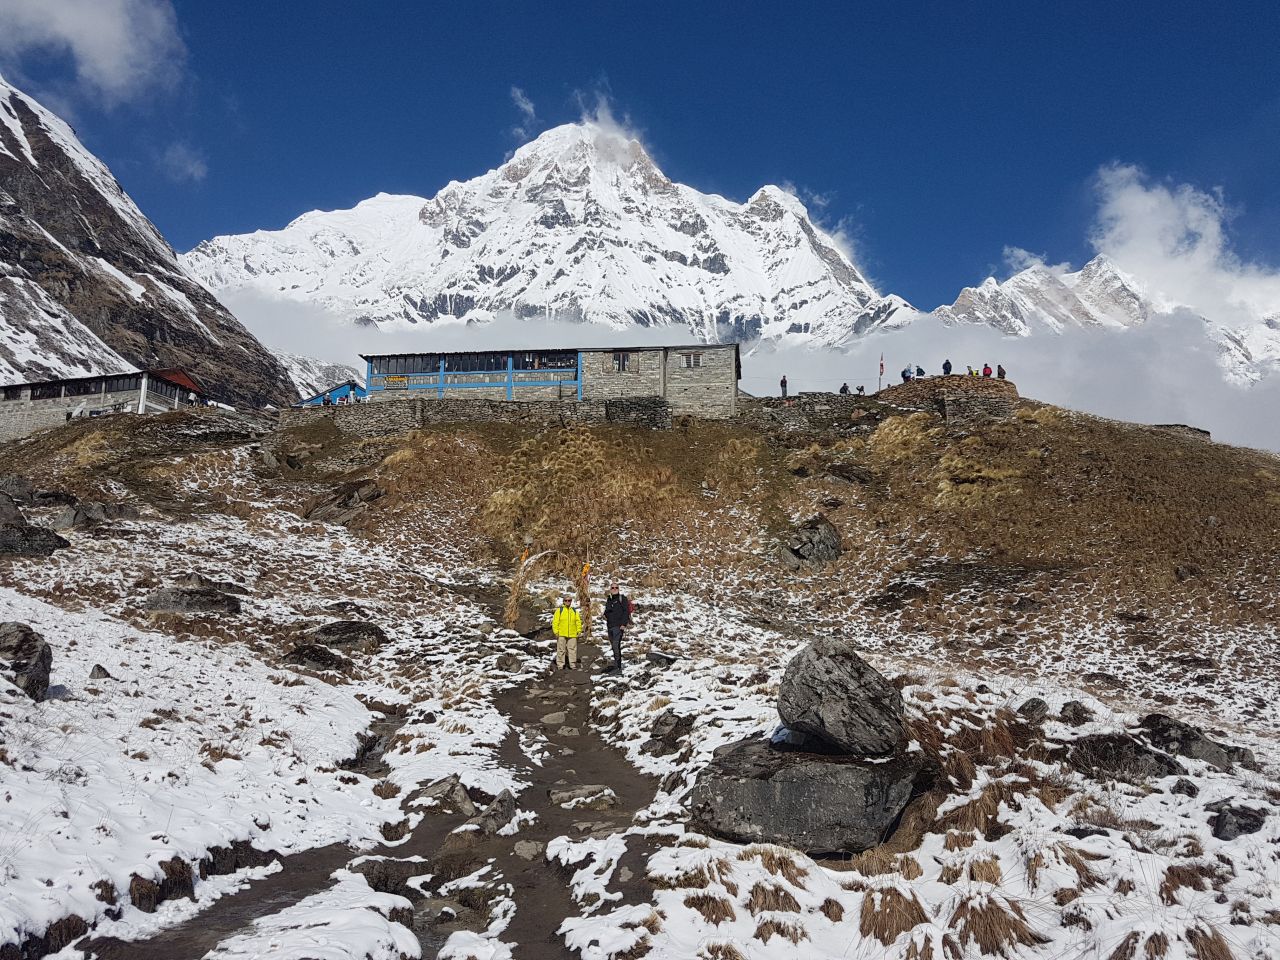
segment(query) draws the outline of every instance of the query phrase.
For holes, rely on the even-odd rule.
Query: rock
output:
[[[88,677],[93,680],[115,679],[104,667],[99,664],[95,664]]]
[[[602,810],[616,806],[618,801],[613,791],[607,785],[584,785],[579,787],[548,790],[548,796],[550,803],[576,810]]]
[[[1193,798],[1197,797],[1199,793],[1199,788],[1191,781],[1185,778],[1178,778],[1170,790],[1171,794],[1181,795]]]
[[[357,602],[349,600],[339,600],[326,605],[324,609],[328,612],[345,619],[368,619],[371,614],[366,608]]]
[[[55,550],[70,547],[69,542],[50,529],[25,523],[16,523],[0,524],[0,555],[35,556],[50,556]]]
[[[1083,773],[1130,781],[1138,781],[1185,774],[1186,770],[1176,760],[1150,747],[1128,734],[1095,734],[1080,738],[1071,747],[1067,760],[1072,767]]]
[[[325,495],[312,501],[303,508],[302,515],[305,519],[336,524],[345,524],[356,518],[367,509],[367,505],[383,496],[383,492],[372,479],[362,479],[343,484],[335,493]]]
[[[0,493],[5,494],[17,503],[28,504],[34,500],[36,491],[34,485],[24,477],[12,474],[0,476]]]
[[[903,704],[900,692],[848,647],[834,641],[822,639],[812,642],[790,661],[779,688],[778,710],[781,720],[787,727],[815,734],[848,753],[863,756],[888,754],[904,737]]]
[[[812,854],[864,851],[883,841],[910,799],[924,761],[920,753],[898,754],[885,761],[826,757],[773,750],[766,741],[751,738],[734,745],[701,771],[690,796],[691,827],[739,843],[764,842],[784,844]]]
[[[365,877],[371,889],[381,893],[387,893],[415,900],[422,895],[409,884],[410,880],[431,874],[430,864],[420,858],[398,859],[381,856],[370,856],[356,859],[347,868]]]
[[[517,810],[516,797],[507,789],[503,789],[481,813],[468,822],[472,823],[480,828],[480,832],[487,836],[496,835],[498,831],[509,823],[515,815]]]
[[[16,501],[7,494],[0,493],[0,524],[12,524],[25,525],[26,521]]]
[[[456,812],[468,818],[476,815],[477,809],[456,773],[426,787],[417,794],[415,802],[421,805],[439,805],[443,812]]]
[[[515,843],[513,847],[513,853],[522,859],[528,861],[532,861],[539,858],[543,855],[545,848],[545,843],[537,841],[527,840],[522,840]]]
[[[678,661],[679,657],[654,651],[650,651],[645,654],[646,660],[650,663],[663,668],[669,667]]]
[[[140,516],[137,508],[127,504],[113,504],[89,501],[67,506],[54,522],[53,529],[60,530],[92,528],[101,524],[121,520],[135,520]]]
[[[388,638],[383,630],[375,624],[352,620],[338,620],[309,630],[307,636],[313,642],[341,648],[350,648],[370,653],[387,642]]]
[[[220,591],[224,593],[239,594],[247,593],[246,589],[236,584],[224,581],[218,581],[197,572],[190,572],[174,581],[172,585],[187,588],[207,589]]]
[[[691,732],[694,718],[691,714],[683,716],[668,708],[655,719],[651,729],[651,738],[642,745],[641,751],[651,755],[667,755],[678,751],[684,738]]]
[[[495,663],[495,669],[508,673],[515,673],[519,672],[523,669],[524,661],[518,654],[507,652],[497,656]]]
[[[837,561],[843,553],[843,544],[838,531],[825,516],[818,514],[794,528],[786,540],[779,544],[777,554],[783,565],[792,570],[823,567]]]
[[[843,756],[843,752],[821,737],[805,731],[791,729],[785,725],[780,724],[774,731],[770,738],[770,744],[775,750],[786,751],[794,751],[825,755]],[[723,748],[726,752],[732,745]]]
[[[75,495],[65,491],[37,491],[30,502],[35,506],[63,506],[76,504],[77,500]]]
[[[299,644],[283,658],[285,663],[321,670],[345,671],[352,667],[352,661],[335,650],[321,644]]]
[[[1079,701],[1074,700],[1064,703],[1058,719],[1071,726],[1078,726],[1092,721],[1095,715],[1092,710]]]
[[[1171,754],[1205,762],[1222,771],[1229,771],[1238,763],[1250,769],[1257,769],[1257,763],[1253,753],[1246,748],[1223,744],[1210,739],[1198,728],[1163,714],[1153,713],[1142,718],[1138,724],[1146,738],[1159,749]]]
[[[541,718],[541,722],[545,725],[552,726],[564,724],[567,718],[565,712],[561,711],[547,714]]]
[[[1017,710],[1018,714],[1032,724],[1040,724],[1048,717],[1049,707],[1046,701],[1038,697],[1032,697],[1022,704]]]
[[[566,726],[562,726],[557,730],[557,735],[563,737],[575,737],[580,736],[580,730],[578,727]]]
[[[1199,565],[1192,563],[1175,566],[1174,572],[1176,580],[1181,583],[1197,578],[1203,575],[1202,569]]]
[[[1267,814],[1265,810],[1222,802],[1208,805],[1205,809],[1217,811],[1211,822],[1213,836],[1218,839],[1228,841],[1236,839],[1240,836],[1259,832],[1265,824]]]
[[[164,613],[194,614],[215,613],[236,614],[240,612],[241,606],[239,599],[215,589],[199,587],[182,587],[171,586],[158,589],[149,596],[143,606],[146,611]]]
[[[0,668],[9,680],[33,700],[38,701],[43,699],[49,688],[52,659],[51,648],[42,636],[26,624],[15,622],[2,622],[0,626]]]

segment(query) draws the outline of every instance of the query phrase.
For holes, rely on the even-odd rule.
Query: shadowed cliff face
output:
[[[0,378],[10,381],[117,371],[128,366],[179,366],[189,371],[220,399],[257,404],[291,402],[297,394],[283,367],[220,303],[181,268],[173,251],[115,181],[106,167],[83,148],[69,127],[28,98],[0,81],[0,290]]]

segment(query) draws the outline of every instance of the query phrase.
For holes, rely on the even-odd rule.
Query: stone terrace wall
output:
[[[623,423],[655,429],[670,429],[672,419],[670,404],[658,396],[611,400],[527,400],[455,399],[446,397],[391,400],[350,405],[297,407],[281,411],[280,427],[286,429],[328,418],[341,433],[359,436],[378,436],[395,434],[431,425],[472,422],[494,422],[528,424],[536,427],[584,424]]]
[[[1011,381],[958,375],[946,377],[928,377],[886,387],[874,395],[877,399],[895,406],[939,412],[949,424],[959,424],[988,419],[1005,419],[1011,416],[1019,395],[1016,387]]]
[[[848,427],[882,406],[876,399],[870,397],[832,393],[801,393],[786,400],[776,397],[755,397],[739,394],[737,401],[737,418],[760,429],[771,430],[780,428],[791,431],[828,430]]]

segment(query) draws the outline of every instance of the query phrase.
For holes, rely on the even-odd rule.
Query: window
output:
[[[168,398],[176,398],[178,391],[176,386],[167,382],[151,376],[148,381],[147,393]]]
[[[140,387],[140,376],[136,374],[111,377],[107,378],[105,382],[107,393],[124,392],[138,390]]]
[[[60,398],[62,395],[62,383],[50,383],[48,384],[40,384],[32,386],[31,391],[31,400],[38,400]]]
[[[446,354],[445,359],[445,372],[482,372],[505,371],[507,364],[507,355],[502,353],[463,353],[459,354]]]
[[[627,352],[614,352],[613,357],[613,368],[614,372],[628,372],[629,368],[630,354]]]
[[[682,353],[682,364],[684,368],[689,369],[698,368],[702,367],[702,352]]]
[[[101,393],[102,384],[102,380],[91,380],[68,383],[66,383],[65,396],[70,397],[94,395]]]
[[[372,358],[372,371],[374,375],[401,375],[431,373],[438,373],[440,359],[438,355],[426,354],[411,355],[381,356]]]
[[[7,401],[12,400],[18,400],[22,398],[23,386],[5,386],[3,389],[3,400]]]

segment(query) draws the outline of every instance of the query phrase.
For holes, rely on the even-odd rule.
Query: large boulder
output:
[[[835,562],[843,554],[843,544],[838,529],[824,516],[819,514],[796,526],[778,548],[778,556],[785,566],[794,570],[822,567]]]
[[[133,505],[84,501],[66,507],[54,522],[54,530],[79,529],[91,528],[101,524],[121,520],[138,520],[139,512]]]
[[[353,620],[337,620],[313,629],[306,634],[311,642],[343,649],[353,649],[371,652],[387,642],[387,636],[381,628],[374,624]]]
[[[0,524],[25,524],[25,519],[17,502],[8,494],[0,493]]]
[[[863,756],[883,755],[893,751],[904,737],[903,704],[900,692],[846,645],[826,639],[813,641],[790,661],[779,688],[778,711],[783,724],[789,728],[814,734],[847,753]]]
[[[0,492],[10,497],[18,503],[30,503],[34,500],[36,493],[34,485],[24,477],[12,474],[0,475]]]
[[[1154,749],[1128,734],[1114,733],[1089,735],[1075,740],[1066,759],[1072,767],[1085,774],[1134,782],[1186,774],[1185,768],[1170,756]]]
[[[1205,762],[1222,771],[1230,771],[1236,763],[1252,769],[1258,768],[1253,752],[1246,748],[1220,743],[1209,738],[1198,728],[1160,713],[1153,713],[1142,718],[1139,725],[1144,736],[1158,749],[1174,755]]]
[[[225,613],[235,614],[241,612],[241,605],[239,599],[215,589],[169,586],[154,591],[144,603],[144,609],[151,612],[162,613],[192,614]]]
[[[754,739],[738,742],[716,758],[701,772],[690,796],[691,823],[695,829],[740,843],[765,842],[784,844],[812,854],[865,851],[883,841],[912,796],[924,763],[920,752],[898,754],[884,761],[826,756],[773,749],[766,740]]]
[[[1217,839],[1229,841],[1244,835],[1257,833],[1264,827],[1267,816],[1267,810],[1222,801],[1207,805],[1205,809],[1215,814],[1211,821],[1212,835]]]
[[[55,550],[69,547],[70,543],[52,530],[23,522],[0,523],[0,555],[33,556],[50,556]]]
[[[4,622],[0,624],[0,669],[13,683],[34,700],[38,701],[43,699],[49,687],[52,658],[51,648],[41,635],[24,623]]]

